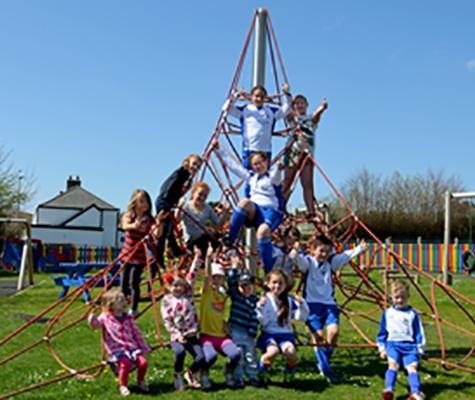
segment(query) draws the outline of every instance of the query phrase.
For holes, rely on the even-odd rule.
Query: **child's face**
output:
[[[314,255],[317,261],[322,262],[323,262],[327,261],[331,253],[331,246],[323,244],[318,244],[314,251]]]
[[[253,284],[244,284],[238,286],[238,289],[242,296],[247,297],[249,297],[254,294],[255,289]]]
[[[118,316],[122,315],[125,311],[126,307],[126,301],[125,296],[121,293],[117,296],[117,300],[111,305],[111,310],[114,314]]]
[[[212,275],[211,280],[212,286],[214,289],[218,289],[218,288],[223,286],[225,281],[225,277],[222,275]]]
[[[407,290],[404,288],[395,288],[397,289],[392,289],[391,294],[392,300],[394,305],[399,308],[405,307],[407,304],[409,295]]]
[[[291,236],[286,236],[283,241],[286,248],[290,248],[296,243],[297,239],[295,237]]]
[[[286,283],[283,277],[279,275],[275,274],[272,274],[269,278],[266,284],[270,292],[276,297],[278,297],[286,288]]]
[[[256,174],[260,176],[266,173],[268,169],[268,160],[264,158],[259,155],[254,155],[250,161],[251,167],[252,169]]]
[[[207,198],[209,193],[207,192],[209,191],[204,188],[199,188],[193,192],[192,198],[195,203],[200,204],[204,204]]]
[[[293,107],[293,111],[298,115],[305,115],[307,112],[308,105],[306,101],[303,99],[299,98],[294,102]]]
[[[266,95],[262,90],[258,89],[255,89],[251,95],[251,100],[253,104],[257,107],[262,107],[262,106],[264,103]]]
[[[201,159],[200,159],[196,157],[191,157],[188,161],[186,169],[187,169],[189,173],[193,175],[194,174],[198,171],[201,166],[202,162]]]
[[[171,294],[175,297],[179,297],[184,293],[186,288],[185,283],[183,280],[179,279],[175,279],[172,283],[169,288]]]
[[[136,206],[136,212],[142,214],[143,214],[149,211],[149,204],[145,195],[141,193],[137,199]]]

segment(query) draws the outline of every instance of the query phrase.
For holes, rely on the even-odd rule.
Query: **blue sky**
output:
[[[314,108],[324,96],[331,104],[318,129],[317,160],[338,187],[351,175],[363,167],[385,175],[396,171],[413,174],[424,173],[430,168],[459,176],[470,190],[475,190],[475,170],[471,164],[475,141],[475,1],[465,0],[452,2],[425,0],[380,1],[376,0],[306,1],[233,1],[41,1],[1,0],[0,8],[0,145],[11,152],[11,162],[36,177],[37,194],[27,209],[49,199],[63,189],[68,175],[80,175],[85,188],[121,208],[125,207],[134,188],[143,187],[155,198],[161,183],[188,153],[202,151],[215,125],[230,84],[254,10],[262,5],[269,9],[293,92],[306,94]],[[249,89],[250,77],[246,75],[242,82]],[[300,197],[294,196],[293,205],[302,205]]]

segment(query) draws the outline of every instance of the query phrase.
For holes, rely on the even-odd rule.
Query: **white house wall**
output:
[[[103,227],[104,231],[103,238],[103,246],[118,246],[117,239],[118,233],[117,235],[118,212],[113,210],[103,210]]]
[[[67,223],[66,226],[70,226],[91,227],[101,227],[101,211],[93,207]]]
[[[63,229],[44,227],[38,227],[32,226],[32,238],[40,240],[45,243],[66,244],[73,244],[79,246],[85,245],[94,246],[104,246],[103,233],[102,231],[75,230],[65,228]],[[107,246],[114,246],[112,244]]]
[[[59,225],[79,212],[81,210],[73,209],[68,209],[46,208],[38,208],[37,213],[38,211],[38,220],[35,222],[38,224],[55,225]]]

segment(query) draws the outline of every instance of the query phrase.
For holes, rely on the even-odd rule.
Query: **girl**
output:
[[[210,187],[204,182],[199,181],[193,187],[191,193],[191,199],[183,205],[183,211],[177,215],[182,221],[183,230],[184,236],[188,249],[192,250],[196,244],[203,255],[205,254],[210,243],[216,248],[217,241],[213,234],[208,231],[207,226],[210,222],[215,225],[220,225],[224,224],[227,214],[227,209],[221,210],[220,217],[206,201],[210,191]]]
[[[288,295],[289,285],[287,276],[282,270],[273,270],[267,274],[265,282],[267,293],[259,300],[257,310],[258,318],[262,325],[262,332],[257,345],[263,352],[259,366],[261,372],[260,377],[264,383],[268,381],[267,372],[274,358],[281,352],[287,360],[287,365],[285,370],[284,381],[293,381],[297,363],[297,358],[295,346],[295,336],[292,329],[291,321],[296,320],[306,321],[309,311],[308,306],[304,299],[299,296],[292,297]]]
[[[201,166],[202,160],[200,156],[196,154],[191,154],[182,161],[182,166],[177,169],[165,180],[160,189],[160,193],[155,202],[157,213],[163,212],[168,213],[176,206],[179,200],[189,188],[190,178],[195,175]],[[174,236],[172,220],[170,214],[163,220],[163,232],[158,240],[157,247],[157,260],[161,268],[164,268],[164,257],[165,241],[168,240],[168,244],[175,256],[180,256],[182,252]]]
[[[192,388],[200,388],[201,386],[195,377],[196,373],[204,368],[204,355],[198,338],[199,326],[198,318],[193,298],[194,294],[194,285],[197,275],[197,270],[202,262],[200,259],[202,253],[195,247],[194,258],[190,269],[185,278],[177,273],[168,273],[164,275],[165,285],[167,293],[163,298],[161,305],[161,312],[165,327],[170,334],[171,347],[174,353],[174,379],[175,389],[179,391],[184,390],[183,374],[182,374],[186,351],[190,353],[194,359],[194,361],[190,368],[185,374],[185,379]]]
[[[131,306],[130,313],[135,316],[138,311],[138,302],[140,298],[140,282],[142,273],[146,263],[146,244],[141,245],[135,250],[132,250],[149,232],[154,222],[152,215],[152,205],[150,196],[145,190],[137,189],[133,193],[129,202],[127,210],[122,217],[121,222],[121,226],[125,233],[125,240],[119,256],[128,261],[123,268],[121,274],[121,289],[126,297],[131,296]],[[129,259],[129,254],[133,251],[134,252]]]
[[[300,180],[303,190],[304,199],[309,217],[315,214],[314,200],[313,165],[313,159],[315,139],[315,133],[322,114],[328,107],[328,102],[324,100],[311,116],[307,114],[308,102],[305,96],[301,95],[297,95],[292,102],[292,111],[296,121],[296,125],[290,134],[286,145],[288,151],[284,162],[286,166],[284,184],[284,197],[286,202],[290,196],[290,192],[295,175],[301,169]],[[302,161],[306,164],[302,168]],[[312,158],[307,157],[309,154]]]
[[[225,275],[223,267],[217,263],[211,263],[211,258],[213,250],[210,245],[207,252],[205,267],[205,278],[201,295],[200,310],[201,335],[200,337],[206,362],[206,368],[203,372],[202,377],[202,385],[203,389],[211,389],[211,384],[209,377],[209,368],[216,360],[217,356],[217,352],[227,357],[227,362],[224,369],[227,387],[234,387],[235,383],[233,377],[234,371],[240,361],[241,355],[239,348],[233,342],[228,335],[224,320],[225,307],[228,296],[226,290],[223,286],[225,281]]]
[[[104,344],[111,363],[118,363],[118,375],[120,387],[120,394],[125,397],[130,394],[128,387],[128,376],[133,366],[137,366],[137,383],[140,389],[145,392],[149,391],[148,385],[144,382],[147,368],[147,361],[144,356],[150,350],[143,337],[133,318],[125,313],[126,303],[125,296],[119,288],[115,288],[106,292],[102,299],[103,311],[98,318],[94,313],[89,314],[88,318],[88,322],[92,329],[103,329],[103,334]]]
[[[222,151],[218,152],[231,171],[246,182],[245,190],[248,198],[240,200],[232,216],[229,236],[226,240],[227,244],[232,244],[237,238],[243,225],[257,227],[258,252],[266,272],[272,270],[273,265],[271,233],[278,228],[284,217],[284,207],[281,189],[282,178],[280,169],[282,165],[274,166],[269,169],[269,161],[265,153],[261,152],[252,153],[249,159],[253,171],[247,170]],[[214,145],[219,150],[217,140]]]
[[[282,106],[271,105],[265,104],[265,101],[269,101],[266,89],[260,85],[255,86],[251,91],[250,96],[251,103],[246,105],[241,105],[237,106],[234,104],[237,98],[243,94],[243,90],[238,91],[234,96],[226,101],[222,109],[240,120],[243,139],[243,146],[242,163],[246,169],[251,169],[248,159],[253,152],[259,151],[264,152],[269,160],[271,160],[272,144],[272,135],[274,127],[276,121],[285,117],[290,111],[290,102],[289,85],[286,83],[281,86],[285,99]]]

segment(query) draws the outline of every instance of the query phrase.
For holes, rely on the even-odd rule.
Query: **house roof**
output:
[[[65,192],[60,192],[60,194],[49,200],[39,205],[38,208],[63,208],[84,209],[93,205],[102,210],[118,210],[118,208],[103,200],[86,190],[80,186],[73,186],[68,188]]]

